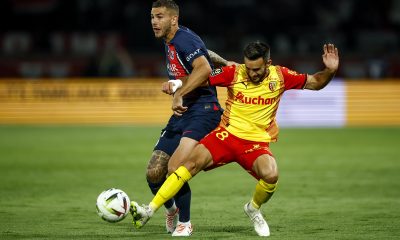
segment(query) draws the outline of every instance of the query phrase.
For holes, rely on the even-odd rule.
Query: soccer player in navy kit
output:
[[[189,29],[178,25],[179,8],[173,0],[158,0],[152,4],[151,17],[152,27],[156,38],[164,39],[168,76],[170,80],[181,79],[183,83],[182,87],[173,94],[172,109],[174,113],[170,118],[166,127],[162,130],[161,135],[154,149],[147,168],[146,177],[151,191],[155,194],[166,179],[169,168],[176,168],[181,165],[182,159],[191,152],[200,140],[219,124],[222,111],[217,99],[215,87],[199,87],[207,80],[212,68],[211,58],[201,38]],[[172,233],[172,236],[190,236],[192,232],[192,226],[190,222],[190,211],[191,191],[187,183],[175,197],[164,204],[166,208],[166,224],[167,232]],[[213,61],[226,66],[227,61],[212,52]],[[136,203],[132,201],[132,209]]]

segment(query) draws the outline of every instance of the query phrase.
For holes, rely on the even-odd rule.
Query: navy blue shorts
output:
[[[175,150],[178,146],[182,137],[187,137],[199,141],[218,126],[221,119],[221,115],[223,111],[218,103],[198,103],[191,106],[181,117],[177,117],[172,115],[166,127],[162,131],[159,139],[154,149],[155,150],[160,150],[166,153],[171,156]]]

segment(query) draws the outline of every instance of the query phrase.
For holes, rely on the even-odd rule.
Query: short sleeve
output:
[[[185,59],[181,59],[191,65],[194,60],[199,57],[207,54],[205,46],[201,39],[194,35],[190,34],[181,34],[178,40],[175,44],[175,45],[180,56],[181,56]]]
[[[236,67],[233,65],[231,66],[226,66],[221,68],[217,68],[213,70],[209,78],[209,85],[214,86],[226,87],[231,85],[234,79]]]
[[[285,67],[280,67],[284,80],[285,90],[294,89],[303,89],[305,85],[307,78],[307,74],[298,73]]]

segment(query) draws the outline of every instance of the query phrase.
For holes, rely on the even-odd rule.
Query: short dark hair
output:
[[[153,1],[152,8],[156,8],[165,7],[170,10],[174,11],[179,17],[179,7],[174,0],[158,0],[154,2]]]
[[[244,49],[244,55],[247,59],[251,60],[255,60],[261,57],[265,60],[269,60],[270,58],[270,48],[268,44],[258,41],[254,42],[252,42],[247,45]]]

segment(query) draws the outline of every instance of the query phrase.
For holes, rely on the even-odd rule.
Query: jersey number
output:
[[[228,137],[229,133],[227,131],[224,131],[217,133],[216,136],[218,139],[223,140]]]

